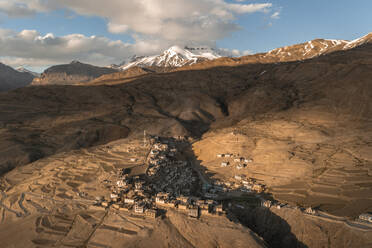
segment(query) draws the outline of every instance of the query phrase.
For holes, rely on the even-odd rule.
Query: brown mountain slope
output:
[[[356,224],[350,221],[361,213],[372,211],[372,102],[372,44],[366,43],[359,46],[303,61],[280,63],[253,63],[236,66],[232,65],[194,70],[147,74],[121,84],[119,79],[114,85],[28,87],[0,94],[0,164],[3,172],[18,167],[1,178],[1,187],[7,191],[2,208],[7,223],[17,221],[17,213],[26,213],[22,206],[44,215],[38,220],[35,215],[29,217],[27,226],[35,225],[35,232],[28,232],[37,245],[60,241],[83,243],[90,229],[80,228],[87,225],[91,229],[102,217],[102,212],[77,215],[82,209],[79,204],[62,205],[60,210],[47,200],[42,203],[34,197],[23,206],[22,192],[33,191],[66,196],[56,191],[58,187],[66,188],[69,197],[76,190],[69,180],[76,180],[89,190],[95,190],[100,185],[96,175],[104,172],[106,164],[120,164],[111,157],[105,157],[102,151],[94,153],[89,149],[81,149],[120,139],[126,144],[132,138],[141,138],[145,129],[147,133],[167,136],[186,135],[195,137],[191,153],[195,156],[196,164],[204,173],[207,180],[229,182],[235,174],[242,174],[252,178],[268,187],[265,197],[293,205],[316,208],[336,216],[320,219],[287,209],[271,211],[276,215],[256,212],[263,220],[242,211],[238,218],[245,224],[253,223],[252,228],[274,247],[288,247],[294,244],[300,247],[368,247],[371,242],[370,228]],[[166,234],[175,236],[178,243],[184,245],[197,243],[201,233],[181,232],[194,224],[187,222],[186,228],[178,224],[185,220],[175,217],[159,223]],[[238,170],[233,162],[231,167],[221,168],[219,164],[225,160],[216,157],[219,153],[233,153],[253,160],[246,168]],[[160,242],[152,233],[153,227],[144,221],[143,225],[149,228],[137,232],[143,238],[132,244],[148,244],[154,240]],[[62,239],[43,236],[53,228],[60,228],[57,237],[63,231],[66,236]],[[64,217],[69,229],[61,227],[58,220],[61,211],[68,214]],[[213,234],[207,240],[218,246],[218,237]],[[106,230],[99,230],[97,240],[104,239]],[[109,216],[110,225],[116,222],[121,217]],[[197,230],[201,230],[208,224],[200,223]],[[17,212],[10,212],[3,207],[12,207]],[[54,176],[60,177],[57,186]],[[11,226],[4,226],[4,230],[11,230]],[[80,174],[84,170],[88,179]],[[8,231],[14,235],[17,231]]]
[[[363,45],[372,43],[372,32],[362,37],[353,41],[337,40],[317,39],[303,43],[275,49],[265,53],[260,53],[252,55],[249,55],[238,58],[228,58],[224,57],[210,61],[205,61],[189,66],[176,69],[178,70],[204,69],[219,66],[234,66],[252,63],[256,64],[259,63],[273,63],[297,61],[305,60],[328,54],[334,52],[348,50]]]
[[[136,79],[141,76],[145,75],[149,73],[155,72],[151,70],[146,68],[143,68],[135,66],[128,69],[127,70],[109,74],[104,75],[99,77],[88,83],[89,85],[106,84],[112,84],[118,81],[120,82],[124,80],[132,81],[132,80]]]
[[[127,83],[110,86],[64,86],[30,87],[0,94],[0,146],[1,168],[5,171],[52,154],[105,143],[121,138],[141,136],[144,129],[148,133],[166,135],[189,135],[200,139],[194,146],[194,152],[200,161],[200,165],[213,180],[227,180],[236,173],[244,173],[261,181],[268,186],[273,197],[278,200],[300,205],[317,207],[337,215],[354,217],[363,212],[372,210],[371,182],[372,160],[372,127],[371,123],[372,73],[372,47],[368,43],[350,50],[340,51],[305,61],[274,64],[252,64],[158,74],[149,74]],[[242,171],[217,169],[219,161],[214,161],[216,153],[237,152],[255,160],[252,166]],[[234,138],[228,135],[235,130],[247,141],[243,144],[233,142]]]
[[[249,64],[245,66],[213,68],[206,70],[183,71],[164,74],[151,74],[127,84],[111,86],[83,87],[56,86],[44,87],[31,87],[0,95],[0,111],[2,166],[11,167],[57,151],[87,146],[139,133],[144,129],[165,134],[185,134],[197,136],[209,129],[211,124],[215,126],[226,125],[247,118],[260,118],[268,113],[284,113],[306,109],[316,109],[323,112],[335,114],[344,120],[369,121],[371,116],[370,67],[371,46],[367,45],[347,51],[339,52],[303,62],[296,62],[280,64]]]

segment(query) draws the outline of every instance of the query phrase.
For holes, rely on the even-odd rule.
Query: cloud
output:
[[[242,28],[235,22],[239,16],[257,12],[268,14],[272,8],[272,3],[251,3],[247,4],[242,1],[229,2],[222,0],[104,0],[0,0],[0,14],[5,14],[11,17],[26,17],[39,13],[46,13],[61,9],[69,11],[74,15],[95,16],[103,18],[107,23],[107,30],[112,33],[128,33],[133,39],[134,43],[125,43],[121,41],[114,41],[104,37],[96,36],[87,36],[80,34],[74,34],[58,37],[52,34],[41,34],[34,30],[26,30],[17,33],[12,31],[0,29],[0,60],[14,66],[23,65],[49,65],[69,62],[74,59],[98,65],[106,65],[120,62],[127,57],[135,54],[144,55],[151,55],[156,54],[172,45],[204,45],[215,47],[216,41],[227,37],[232,33]],[[239,57],[242,53],[236,50],[230,50],[226,53]]]
[[[160,42],[155,41],[150,45],[146,44],[145,41],[140,41],[133,44],[125,43],[121,41],[114,41],[104,37],[94,36],[87,36],[80,34],[73,34],[57,37],[50,33],[43,36],[34,30],[24,30],[18,33],[8,30],[0,29],[0,60],[7,64],[14,66],[27,65],[37,66],[58,64],[70,62],[73,59],[75,59],[102,66],[120,62],[125,57],[138,52],[144,52],[151,54],[162,48]]]
[[[19,3],[14,3],[6,1],[0,1],[0,13],[2,12],[4,13],[10,17],[22,17],[34,15],[36,12],[37,11],[29,7],[29,6],[25,4]]]
[[[131,0],[59,0],[0,0],[0,11],[10,15],[29,15],[36,12],[46,12],[58,9],[68,9],[80,15],[93,16],[98,16],[107,20],[107,27],[110,32],[115,33],[123,33],[138,34],[149,39],[178,40],[200,42],[206,42],[215,41],[225,37],[240,28],[234,21],[238,16],[251,13],[258,12],[268,13],[272,6],[272,3],[252,3],[248,4],[240,3],[229,3],[224,0],[139,0],[135,1]]]
[[[279,19],[280,17],[280,11],[275,11],[277,12],[274,12],[271,16],[272,19]]]
[[[146,55],[154,55],[170,47],[173,43],[162,40],[144,40],[134,35],[135,43],[125,43],[119,40],[114,41],[104,37],[96,36],[87,36],[80,34],[72,34],[58,37],[51,33],[42,35],[35,30],[24,30],[20,32],[16,32],[4,29],[0,29],[0,61],[13,67],[26,66],[33,68],[44,68],[52,65],[68,63],[73,60],[78,60],[83,62],[101,66],[105,66],[119,63],[135,54]],[[239,50],[219,49],[222,56],[241,56],[246,54],[246,52],[240,52]],[[178,44],[186,45],[188,44],[179,42]]]
[[[241,51],[237,49],[233,49],[221,48],[217,50],[220,52],[219,53],[223,56],[232,57],[238,57],[242,56],[251,55],[252,53],[252,51],[251,50],[247,50]]]

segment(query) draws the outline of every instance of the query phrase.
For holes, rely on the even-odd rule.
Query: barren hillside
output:
[[[59,171],[73,169],[64,165],[73,157],[71,153],[83,154],[86,148],[122,139],[124,143],[133,138],[141,138],[145,129],[148,134],[167,136],[184,135],[193,137],[192,153],[198,163],[198,167],[210,181],[228,181],[238,173],[250,177],[267,186],[266,196],[276,201],[302,207],[313,207],[349,221],[361,213],[372,211],[371,179],[372,169],[372,102],[372,45],[367,43],[350,49],[338,51],[308,60],[279,63],[250,63],[237,65],[226,62],[226,66],[208,66],[165,73],[147,73],[130,79],[126,78],[106,79],[90,86],[62,86],[28,87],[0,94],[0,164],[3,173],[18,167],[4,176],[3,187],[10,196],[15,192],[14,197],[7,198],[6,206],[12,206],[22,200],[20,189],[29,187],[28,182],[23,183],[21,175],[29,177],[29,173],[37,177],[54,180],[35,171],[42,165],[67,180],[69,173]],[[278,236],[273,236],[273,231],[265,229],[272,219],[267,219],[265,226],[250,226],[273,246],[288,236],[288,241],[303,247],[350,247],[349,244],[362,246],[370,244],[369,230],[360,232],[348,227],[337,234],[341,237],[347,235],[349,241],[339,243],[328,240],[340,227],[321,222],[294,221],[289,212],[275,212],[280,221],[285,221],[288,232],[279,232]],[[239,171],[230,160],[232,166],[223,168],[219,165],[225,160],[215,156],[224,153],[233,153],[252,159],[248,166]],[[78,222],[71,222],[76,214],[73,208],[71,216],[64,217],[76,231],[88,221],[92,227],[103,215],[82,215]],[[178,224],[178,216],[173,216],[158,224],[169,236],[182,229]],[[185,235],[174,235],[182,247],[200,242],[187,231]],[[143,233],[134,228],[145,238],[134,242],[134,247],[157,238],[150,227]],[[65,242],[86,240],[87,233],[66,232]],[[51,181],[35,183],[35,190],[48,190],[56,188]],[[46,239],[43,233],[29,239],[46,245],[57,240]],[[88,166],[89,160],[73,161],[74,165]],[[305,237],[319,233],[319,243]],[[237,215],[243,224],[250,225],[244,220],[254,217]],[[89,169],[86,173],[91,174],[91,170],[105,167],[100,164]],[[289,243],[283,242],[277,247],[285,247]],[[106,157],[101,161],[115,162]],[[219,238],[212,235],[208,241]],[[53,215],[49,222],[56,223]],[[74,241],[71,237],[80,237],[84,237]],[[219,246],[217,241],[209,246]],[[93,156],[95,162],[100,153]]]

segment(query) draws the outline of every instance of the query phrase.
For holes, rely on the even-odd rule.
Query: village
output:
[[[111,191],[110,195],[96,197],[94,208],[109,208],[133,214],[151,218],[156,218],[164,214],[169,209],[180,211],[193,218],[198,218],[202,216],[222,216],[227,214],[230,209],[243,209],[247,207],[282,208],[296,208],[309,215],[318,216],[318,211],[310,207],[304,208],[278,202],[265,196],[266,189],[265,185],[243,174],[236,174],[228,180],[224,181],[220,180],[208,181],[198,173],[190,160],[182,155],[182,150],[188,143],[187,138],[181,137],[165,138],[151,135],[148,141],[149,151],[143,166],[147,166],[146,173],[139,175],[131,175],[131,170],[127,168],[119,169],[113,178],[103,180],[102,182]],[[219,167],[226,167],[235,168],[239,171],[247,167],[254,160],[232,153],[216,154],[217,159],[223,159]],[[250,196],[253,201],[248,200],[243,203],[234,203],[234,199],[243,195]],[[359,221],[371,222],[372,218],[366,214],[359,217]],[[129,160],[135,162],[136,157]]]
[[[177,210],[186,212],[190,217],[198,218],[201,215],[221,215],[225,214],[222,204],[210,198],[201,197],[201,183],[197,173],[192,167],[189,161],[182,157],[179,153],[178,147],[182,147],[185,142],[185,137],[168,138],[166,139],[155,136],[151,136],[149,141],[151,148],[145,163],[147,167],[146,173],[142,175],[130,176],[130,169],[122,169],[117,172],[116,180],[104,180],[103,183],[112,190],[109,197],[97,197],[95,205],[107,208],[111,207],[120,211],[125,211],[152,218],[156,218],[168,208],[172,208]],[[204,193],[208,196],[208,190]]]

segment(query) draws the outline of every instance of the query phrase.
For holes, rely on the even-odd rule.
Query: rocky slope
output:
[[[92,86],[51,85],[44,87],[28,87],[0,94],[0,164],[2,173],[12,170],[3,177],[2,188],[6,189],[5,206],[14,208],[16,212],[3,210],[14,226],[1,228],[14,234],[13,240],[17,240],[18,226],[16,213],[24,214],[22,192],[33,189],[41,194],[45,191],[54,194],[58,186],[52,176],[60,176],[58,183],[73,193],[74,188],[70,181],[79,180],[82,185],[96,182],[87,180],[81,172],[92,178],[105,167],[105,163],[118,164],[110,157],[101,157],[102,153],[91,154],[86,148],[121,139],[124,143],[143,136],[143,132],[165,136],[186,135],[194,137],[193,151],[199,166],[210,180],[228,179],[236,173],[245,174],[267,185],[269,197],[295,205],[315,207],[339,216],[354,218],[361,213],[372,211],[371,179],[372,171],[372,81],[372,46],[367,39],[356,41],[354,48],[344,49],[306,60],[280,63],[259,62],[218,64],[213,61],[203,67],[203,63],[196,64],[193,70],[182,70],[165,73],[147,73],[137,77],[114,80],[107,78]],[[321,222],[310,222],[303,220],[300,213],[288,211],[275,213],[273,220],[269,213],[256,213],[263,218],[258,220],[251,216],[239,216],[244,224],[245,217],[252,222],[261,221],[250,227],[276,247],[286,247],[295,243],[309,247],[369,247],[371,233]],[[45,211],[55,209],[52,204],[29,199],[36,210],[51,216],[25,219],[30,226],[35,225],[35,232],[30,232],[28,241],[33,240],[39,245],[57,241],[60,234],[68,234],[70,229],[61,227],[55,220],[62,216]],[[71,215],[64,216],[66,225],[74,230],[64,240],[82,235],[82,245],[88,233],[76,231],[90,229],[78,228],[89,222],[91,228],[102,218],[102,214],[76,216],[83,209],[77,204],[71,206],[60,206],[65,213],[70,211]],[[254,159],[247,169],[237,171],[233,166],[223,171],[216,160],[216,154],[226,152],[238,153]],[[183,230],[177,219],[171,223],[165,221],[159,224],[168,235],[175,234],[182,245],[199,241],[194,236],[178,235],[176,230]],[[152,242],[151,229],[141,232],[137,226],[138,233],[145,237],[146,242]],[[45,238],[45,232],[53,232],[53,228],[61,228],[54,239]],[[280,231],[267,229],[273,222]],[[208,239],[213,243],[218,237],[211,235]],[[105,231],[100,231],[100,237],[105,237]],[[94,186],[84,190],[95,190]],[[203,223],[197,230],[204,229]],[[78,220],[73,227],[75,216]],[[330,239],[337,236],[336,242]],[[84,152],[88,158],[84,161]]]
[[[219,66],[234,66],[254,63],[275,63],[296,61],[300,61],[314,58],[334,52],[348,50],[363,45],[372,43],[372,32],[362,37],[352,41],[340,40],[317,39],[303,43],[284,47],[275,49],[265,53],[260,53],[252,55],[249,55],[238,58],[229,58],[225,57],[219,58],[209,61],[204,61],[200,63],[187,66],[177,69],[180,70],[201,69]]]
[[[107,84],[114,84],[118,82],[122,83],[127,81],[131,81],[135,79],[138,79],[138,77],[144,76],[150,73],[156,72],[150,69],[136,66],[133,66],[123,71],[115,72],[117,73],[106,74],[97,78],[92,81],[88,83],[83,83],[86,85]]]
[[[74,61],[69,64],[53,66],[44,71],[39,78],[35,78],[31,85],[72,85],[87,82],[106,74],[117,72],[117,70],[109,68],[97,67],[92,65],[86,64],[81,63],[77,61]]]
[[[8,66],[1,63],[0,64],[0,91],[5,91],[14,89],[26,86],[30,84],[34,78],[35,77],[31,74],[27,72],[20,72]]]

